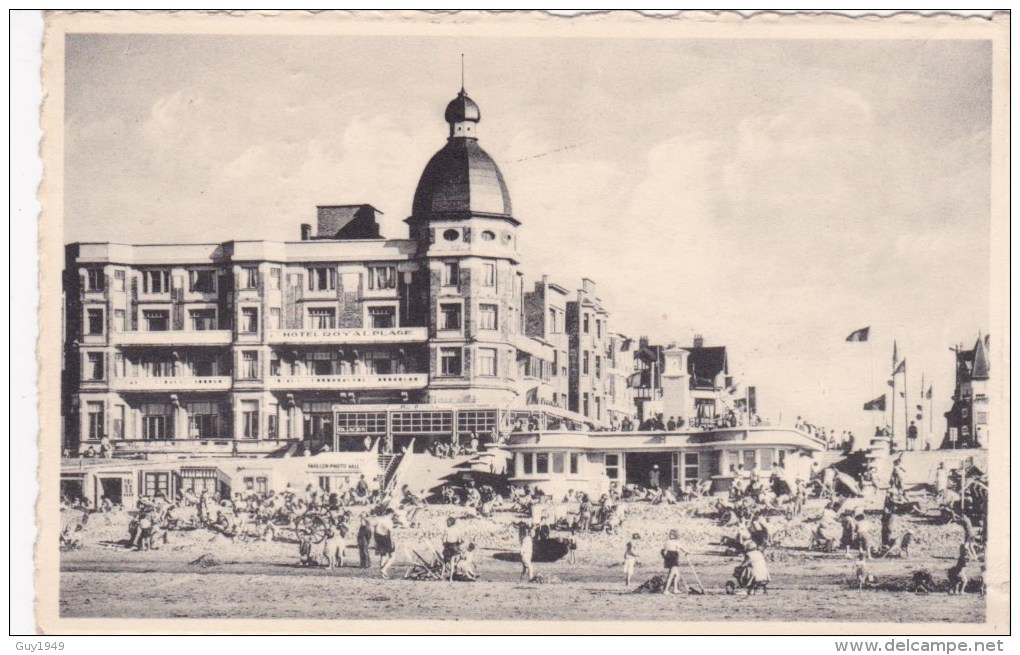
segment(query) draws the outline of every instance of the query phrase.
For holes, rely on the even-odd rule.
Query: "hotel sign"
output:
[[[269,332],[268,337],[269,342],[284,343],[366,343],[389,342],[414,342],[427,340],[427,328],[421,327],[406,327],[404,328],[363,328],[307,330],[303,329],[279,330]]]

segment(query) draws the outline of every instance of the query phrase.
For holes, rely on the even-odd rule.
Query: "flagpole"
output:
[[[896,437],[895,420],[896,422],[895,399],[897,394],[896,387],[896,373],[898,354],[898,350],[896,340],[894,339],[892,362],[893,371],[891,380],[892,384],[892,400],[890,410],[890,443],[891,449],[895,450]]]
[[[923,428],[924,407],[925,391],[925,375],[922,371],[922,377],[920,393],[919,398],[922,402],[918,405],[920,414],[918,420],[922,423],[918,427],[918,432],[920,437],[920,429]],[[926,443],[929,436],[925,433]],[[923,450],[923,447],[920,449]]]
[[[870,392],[869,397],[874,398],[874,375],[873,342],[869,337],[868,341],[869,345],[869,357],[868,357],[870,365]],[[875,424],[874,414],[872,412],[872,432],[874,432]],[[883,409],[883,422],[885,418],[885,413]]]
[[[906,360],[904,358],[904,368],[903,372],[904,376],[904,382],[903,386],[904,400],[903,407],[904,405],[904,450],[909,449],[909,418],[908,385]]]
[[[896,435],[895,425],[896,415],[895,409],[896,387],[896,376],[894,371],[894,373],[891,380],[892,384],[890,415],[890,444],[895,451]]]

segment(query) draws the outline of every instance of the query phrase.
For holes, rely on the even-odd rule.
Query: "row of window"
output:
[[[171,291],[172,285],[170,269],[154,268],[141,270],[142,292],[148,294],[165,294]],[[200,268],[188,270],[188,287],[191,292],[216,293],[219,287],[218,278],[221,272],[213,268]],[[337,266],[307,266],[306,270],[308,281],[308,291],[335,290],[337,279]],[[395,289],[399,280],[396,266],[367,266],[367,286],[369,290]],[[103,268],[88,268],[85,275],[86,290],[92,292],[105,291],[108,284]],[[261,279],[258,267],[248,266],[242,267],[239,282],[240,289],[259,289]],[[282,284],[282,268],[272,266],[269,270],[269,289],[280,289]],[[113,291],[126,291],[126,270],[116,269],[113,275]]]
[[[229,366],[217,359],[201,358],[190,360],[176,361],[169,357],[150,355],[135,361],[126,360],[122,353],[114,353],[114,365],[117,377],[148,377],[152,378],[175,377],[205,377],[221,375],[229,375]],[[106,354],[101,352],[87,352],[83,361],[82,379],[86,381],[99,381],[106,380]],[[258,351],[242,351],[241,367],[238,373],[238,379],[257,379],[261,378]]]
[[[564,332],[564,314],[563,310],[551,306],[548,311],[549,313],[549,323],[548,328],[549,334],[558,334]]]
[[[388,375],[408,368],[406,360],[384,351],[365,353],[364,359],[349,360],[341,357],[335,352],[307,352],[303,362],[306,375]],[[130,362],[132,377],[175,377],[175,364],[180,366],[183,377],[199,377],[229,374],[229,369],[215,359],[201,358],[176,364],[170,357],[151,356]],[[463,376],[463,347],[443,347],[439,352],[440,374],[446,376]],[[87,352],[83,361],[84,369],[82,378],[87,381],[101,381],[106,379],[106,354],[101,352]],[[479,376],[494,376],[498,375],[497,348],[478,348],[475,352],[475,374]],[[260,353],[256,350],[242,350],[238,379],[261,379]],[[276,352],[270,358],[270,376],[284,375],[284,364]],[[122,353],[114,353],[118,377],[127,377],[128,368]],[[289,375],[301,375],[294,361],[287,363]]]
[[[185,403],[187,414],[187,437],[197,439],[231,438],[231,417],[228,404],[204,402]],[[170,403],[150,402],[139,405],[140,421],[140,438],[146,440],[168,440],[174,437],[175,407]],[[112,426],[112,436],[106,433],[105,403],[89,401],[86,406],[86,433],[89,439],[97,440],[110,436],[116,439],[125,439],[126,406],[115,405]],[[240,416],[242,427],[241,438],[259,438],[260,416],[258,400],[242,400]],[[276,437],[277,416],[270,415],[268,435],[271,439]]]
[[[581,395],[581,413],[587,417],[591,417],[591,395],[587,392],[583,392]],[[594,395],[594,418],[597,420],[601,420],[602,408],[602,399],[599,395]]]
[[[442,275],[441,280],[443,286],[459,286],[461,277],[461,270],[459,262],[444,262],[442,265]],[[479,281],[480,286],[489,287],[496,287],[496,268],[494,263],[488,262],[483,262],[481,270],[481,275]]]
[[[539,474],[563,474],[568,472],[572,475],[578,474],[580,453],[548,452],[538,452],[536,453],[522,453],[522,474],[526,475]]]
[[[582,351],[582,375],[591,375],[591,368],[590,363],[591,359],[589,351]],[[595,377],[600,379],[602,375],[602,357],[599,355],[594,355],[594,373]]]
[[[459,303],[440,303],[440,321],[439,330],[461,330],[463,326],[462,316],[463,306]],[[484,330],[498,330],[498,305],[492,304],[479,304],[477,319],[477,329]]]
[[[141,270],[142,292],[150,295],[169,294],[172,288],[171,269],[153,268]],[[324,291],[337,289],[338,268],[334,266],[306,266],[307,287],[309,291]],[[367,266],[366,285],[369,290],[395,289],[398,285],[398,273],[396,265]],[[218,280],[220,272],[212,267],[188,270],[188,287],[191,292],[216,293],[220,284]],[[85,275],[86,290],[92,292],[104,291],[108,284],[103,268],[88,268]],[[259,268],[254,266],[241,267],[238,281],[240,289],[259,289],[261,281]],[[444,262],[443,267],[443,285],[448,286],[458,286],[460,281],[460,266],[458,262]],[[482,264],[480,284],[486,286],[496,286],[496,264],[487,262]],[[279,290],[282,286],[282,268],[273,266],[269,271],[269,289]],[[113,291],[126,291],[126,271],[117,268],[113,276]],[[360,280],[344,280],[344,289],[350,291],[360,287]],[[361,274],[350,274],[359,278]]]
[[[174,377],[210,377],[230,374],[230,358],[225,356],[209,356],[185,352],[175,359],[171,354],[151,353],[144,353],[134,358],[128,358],[122,353],[113,353],[113,375],[119,378],[130,378],[147,377],[151,378]],[[83,379],[87,381],[106,380],[107,354],[100,352],[87,352],[83,361]]]
[[[443,231],[443,239],[450,242],[456,241],[461,238],[461,230],[451,228]],[[495,232],[488,230],[484,230],[480,232],[480,237],[482,241],[490,242],[495,240],[496,236]],[[510,233],[504,232],[504,241],[509,244],[513,238]],[[470,228],[463,232],[465,242],[470,242]]]
[[[463,349],[459,347],[445,347],[439,349],[440,374],[444,376],[463,376]],[[475,376],[494,376],[498,375],[497,358],[497,350],[493,348],[477,348],[475,359]]]
[[[337,327],[337,309],[333,307],[309,307],[307,311],[307,329],[333,329]],[[141,311],[142,326],[146,332],[170,331],[170,310],[160,309],[147,309]],[[367,307],[370,327],[379,329],[396,327],[396,307],[387,305]],[[463,326],[462,316],[463,306],[459,303],[441,303],[440,308],[440,330],[461,330]],[[192,331],[214,330],[218,328],[215,308],[189,309],[188,315]],[[105,310],[101,308],[87,308],[86,313],[85,335],[100,336],[105,333]],[[477,316],[478,330],[498,330],[498,304],[480,304]],[[259,329],[259,309],[255,307],[242,307],[239,331],[243,333],[257,333]],[[114,310],[114,332],[126,332],[126,310]],[[282,324],[281,309],[270,308],[270,330],[280,330]]]
[[[233,417],[228,402],[188,402],[183,405],[187,415],[187,438],[198,439],[232,438]],[[392,412],[391,426],[393,434],[453,434],[453,412],[448,410]],[[140,417],[140,438],[147,440],[168,440],[174,437],[175,408],[171,403],[149,402],[137,406]],[[105,402],[89,400],[86,404],[86,434],[90,440],[98,440],[108,436],[123,440],[127,408],[121,404],[115,405],[112,436],[106,433]],[[336,415],[337,433],[385,434],[387,429],[387,412],[341,412]],[[327,439],[332,437],[333,412],[331,402],[302,402],[301,406],[304,422],[303,434],[304,438]],[[497,428],[496,410],[464,410],[457,413],[456,422],[457,432],[462,435],[474,434],[485,437]],[[259,400],[241,400],[240,405],[241,437],[249,439],[260,438],[261,409]],[[276,439],[280,421],[273,405],[267,418],[266,437]],[[577,473],[576,461],[571,462],[571,473]]]
[[[147,332],[170,331],[170,309],[146,309],[141,311],[142,329]],[[217,312],[216,308],[197,308],[188,310],[188,320],[192,331],[204,331],[218,329]],[[337,327],[337,308],[326,308],[312,307],[307,309],[308,329],[333,329]],[[385,306],[371,306],[367,308],[371,328],[391,328],[396,326],[396,308],[390,305]],[[101,308],[86,308],[85,334],[89,336],[100,336],[105,334],[105,310]],[[240,333],[257,333],[259,329],[259,309],[255,307],[241,307]],[[126,311],[117,309],[113,313],[113,331],[118,332],[126,331]],[[270,308],[269,313],[270,321],[269,330],[282,330],[282,317],[280,308]],[[488,315],[483,309],[480,319],[485,326],[489,320],[495,326],[495,313]],[[459,326],[459,311],[456,319]]]
[[[582,330],[584,334],[590,334],[590,319],[591,315],[588,313],[584,313],[582,319]],[[595,319],[595,330],[597,339],[602,339],[603,323],[601,319]]]
[[[364,351],[360,358],[347,357],[344,353],[334,350],[325,351],[306,351],[301,357],[281,358],[279,353],[273,352],[270,356],[270,375],[274,377],[307,375],[314,376],[347,375],[386,375],[404,373],[417,370],[417,365],[414,359],[402,354],[386,351]]]
[[[191,402],[184,405],[187,415],[187,437],[195,439],[230,438],[232,423],[229,403]],[[453,430],[453,411],[409,411],[391,413],[392,431],[396,434],[451,434]],[[148,440],[166,440],[173,438],[175,414],[173,404],[153,402],[139,405],[141,438]],[[350,412],[337,414],[338,432],[366,434],[385,434],[387,419],[386,412]],[[304,434],[305,438],[328,438],[332,436],[333,415],[330,403],[305,402],[301,404],[305,423]],[[456,424],[459,434],[490,435],[496,427],[496,412],[492,410],[471,410],[458,413]],[[241,438],[260,438],[260,403],[256,400],[242,400],[240,404]],[[86,406],[87,434],[89,439],[98,440],[108,436],[105,432],[105,404],[101,402],[88,402]],[[112,438],[124,439],[125,405],[116,405]],[[277,437],[278,418],[274,412],[268,416],[267,436],[272,439]],[[576,472],[576,461],[572,466],[572,472]]]

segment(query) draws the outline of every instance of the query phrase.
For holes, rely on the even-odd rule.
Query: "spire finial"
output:
[[[464,53],[461,53],[461,93],[465,93],[465,70],[464,57]]]

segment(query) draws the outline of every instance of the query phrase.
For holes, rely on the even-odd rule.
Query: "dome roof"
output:
[[[457,97],[448,104],[445,113],[445,120],[449,123],[453,123],[467,121],[480,122],[480,111],[478,106],[471,98],[467,96],[465,90],[462,88]]]
[[[480,147],[475,139],[456,137],[450,139],[445,147],[436,153],[427,164],[421,176],[414,197],[412,215],[417,218],[427,218],[442,214],[456,213],[489,214],[512,217],[511,202],[507,187],[499,168],[489,155]],[[451,114],[448,107],[447,118]]]

